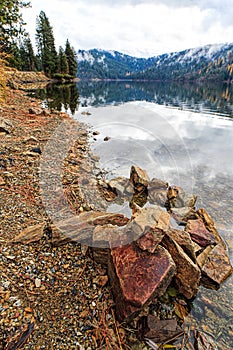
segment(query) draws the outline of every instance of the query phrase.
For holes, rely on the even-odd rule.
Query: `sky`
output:
[[[233,11],[232,0],[31,0],[32,8],[23,10],[23,17],[27,24],[26,29],[30,34],[32,42],[35,43],[36,18],[41,10],[45,12],[53,29],[56,47],[64,46],[67,37],[75,50],[98,48],[106,50],[114,50],[138,57],[147,57],[202,46],[209,44],[233,42]]]

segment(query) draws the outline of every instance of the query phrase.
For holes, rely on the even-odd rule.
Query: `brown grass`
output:
[[[3,101],[5,97],[5,93],[7,88],[7,81],[6,64],[6,54],[2,52],[0,52],[0,102],[2,102]]]

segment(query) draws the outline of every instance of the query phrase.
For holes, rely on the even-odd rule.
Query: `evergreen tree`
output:
[[[69,71],[69,75],[73,77],[76,77],[77,73],[77,67],[78,69],[76,55],[74,48],[72,48],[67,38],[65,49],[65,52],[68,64]]]
[[[51,76],[55,73],[57,72],[57,55],[53,33],[53,31],[48,18],[45,13],[41,11],[37,19],[36,38],[38,51],[41,61],[42,66],[42,70],[49,76]]]
[[[21,70],[28,71],[34,71],[38,69],[36,59],[32,45],[31,41],[29,36],[26,38],[25,39],[20,47],[20,53],[22,64]]]
[[[69,70],[67,58],[65,53],[62,47],[60,45],[59,49],[58,58],[58,73],[64,74],[68,74],[69,72]]]
[[[25,32],[23,27],[25,23],[23,21],[21,10],[26,7],[29,7],[30,3],[23,0],[1,0],[0,3],[0,46],[2,51],[9,52],[12,43],[15,43],[19,36]]]

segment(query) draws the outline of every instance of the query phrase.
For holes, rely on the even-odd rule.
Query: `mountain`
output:
[[[184,51],[165,54],[149,58],[138,58],[126,55],[116,51],[107,51],[95,49],[87,51],[83,50],[78,50],[78,62],[79,64],[78,77],[82,79],[119,79],[142,80],[157,80],[161,81],[188,80],[210,80],[231,81],[233,76],[233,43],[227,44],[208,45],[199,48],[183,50]]]
[[[144,58],[138,58],[123,54],[119,52],[115,51],[108,51],[97,49],[93,49],[87,51],[83,50],[79,50],[77,54],[78,62],[78,77],[82,79],[129,79],[131,72],[136,73],[147,69],[153,66],[154,62],[155,64],[156,56],[148,59]]]

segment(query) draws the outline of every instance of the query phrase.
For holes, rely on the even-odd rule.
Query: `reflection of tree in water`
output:
[[[137,100],[142,101],[154,102],[159,104],[173,106],[182,109],[186,109],[196,111],[207,111],[220,113],[232,116],[233,106],[233,87],[230,85],[219,83],[210,83],[167,82],[145,82],[115,81],[109,82],[105,81],[93,82],[85,82],[80,81],[78,84],[79,93],[82,98],[82,106],[90,105],[115,104]]]
[[[143,101],[154,102],[161,105],[172,106],[181,109],[202,112],[218,113],[230,116],[233,116],[233,86],[220,83],[216,84],[204,82],[205,83],[171,82],[154,82],[108,81],[80,81],[79,83],[65,84],[49,84],[46,89],[36,91],[36,96],[44,100],[48,107],[56,109],[60,111],[63,107],[66,111],[70,110],[73,115],[77,111],[79,104],[79,95],[82,106],[94,106],[106,104],[116,104],[133,101]]]
[[[52,108],[60,111],[64,108],[67,112],[70,108],[71,113],[74,114],[78,110],[79,102],[79,95],[78,91],[77,84],[73,83],[74,84],[51,84],[49,85],[44,89],[37,90],[35,93],[35,96],[45,101],[46,104],[48,108],[52,109]]]

